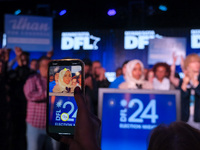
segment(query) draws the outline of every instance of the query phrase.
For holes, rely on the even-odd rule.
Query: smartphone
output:
[[[46,129],[48,134],[52,137],[58,137],[62,135],[74,136],[74,130],[75,126],[78,107],[74,98],[74,90],[78,85],[80,88],[84,95],[84,64],[81,60],[77,59],[62,59],[60,60],[54,60],[49,63],[48,70],[48,77],[47,96],[48,100],[47,105],[47,118]]]

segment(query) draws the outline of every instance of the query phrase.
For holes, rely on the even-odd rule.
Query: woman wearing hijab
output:
[[[145,80],[144,81],[144,76],[143,72],[144,68],[143,64],[140,60],[134,59],[136,60],[129,61],[126,68],[125,77],[125,82],[121,83],[119,86],[120,89],[152,89],[153,87],[151,83]]]
[[[71,92],[72,84],[72,80],[71,82],[72,78],[72,75],[70,70],[65,68],[66,69],[61,70],[59,73],[58,84],[53,88],[53,92],[67,92],[67,93]]]

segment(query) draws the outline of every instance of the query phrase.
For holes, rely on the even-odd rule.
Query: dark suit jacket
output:
[[[191,89],[187,89],[187,91],[186,92],[181,89],[182,81],[182,79],[179,86],[181,90],[181,120],[187,122],[189,118],[190,114],[190,99]],[[194,121],[196,122],[200,122],[200,83],[195,89],[194,87],[195,93],[195,102],[194,117]],[[199,84],[200,82],[200,75],[198,78]]]

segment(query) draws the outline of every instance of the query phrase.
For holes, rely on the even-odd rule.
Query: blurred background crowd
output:
[[[135,89],[168,90],[172,90],[176,89],[181,91],[181,99],[184,100],[181,105],[182,109],[181,116],[182,121],[188,122],[197,129],[200,129],[200,123],[196,123],[200,121],[199,109],[200,93],[200,87],[199,83],[200,79],[199,75],[200,67],[200,57],[196,54],[190,54],[185,58],[181,58],[181,68],[184,73],[184,77],[181,79],[178,73],[175,72],[175,65],[177,58],[177,56],[173,54],[173,63],[171,66],[163,62],[156,63],[152,68],[144,68],[143,63],[139,60],[136,59],[132,60],[128,60],[123,63],[121,68],[116,68],[116,74],[117,78],[113,82],[109,82],[105,75],[105,70],[99,61],[92,61],[87,58],[83,59],[85,66],[85,85],[86,99],[88,108],[93,114],[97,115],[98,95],[98,88],[104,88]],[[16,56],[13,60],[9,60],[10,49],[0,49],[0,104],[0,112],[1,110],[0,120],[6,120],[0,123],[1,128],[0,132],[1,149],[5,149],[12,150],[16,149],[25,150],[27,138],[26,137],[26,122],[33,125],[40,123],[32,123],[30,117],[34,110],[32,102],[34,101],[38,104],[46,101],[47,79],[48,63],[50,62],[53,55],[53,51],[49,51],[46,55],[37,59],[29,60],[29,53],[25,52],[20,47],[15,47],[14,51]],[[37,128],[45,128],[45,116],[37,119],[43,122],[41,127],[36,125]],[[195,106],[190,104],[192,99],[194,99]],[[49,80],[55,81],[56,75]],[[17,63],[17,67],[13,68],[13,63]],[[43,110],[45,112],[46,108],[45,105]],[[41,92],[41,96],[37,94]]]

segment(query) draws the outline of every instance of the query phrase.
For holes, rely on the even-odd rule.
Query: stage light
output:
[[[65,10],[61,10],[59,14],[60,16],[64,15],[67,11],[68,10],[63,9]]]
[[[168,8],[164,5],[160,5],[159,8],[161,11],[167,11]]]
[[[19,15],[21,12],[21,10],[19,9],[14,12],[15,15]]]
[[[109,9],[107,13],[109,16],[112,16],[116,15],[116,10],[114,9]]]

